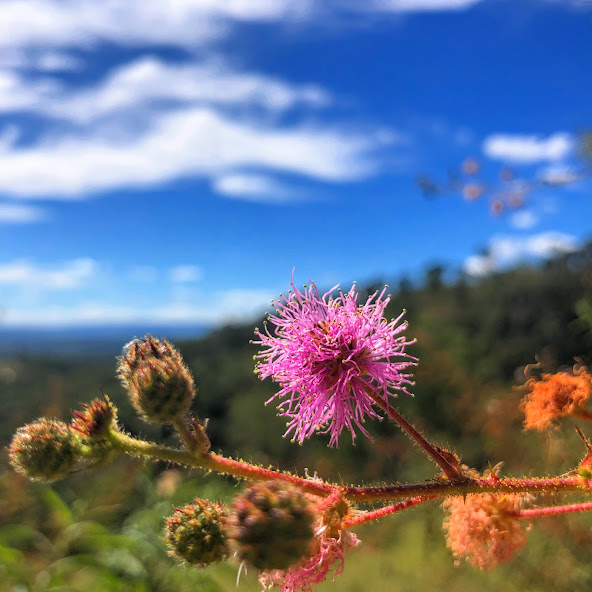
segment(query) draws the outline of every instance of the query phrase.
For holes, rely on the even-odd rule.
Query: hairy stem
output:
[[[427,498],[442,498],[454,495],[464,495],[474,493],[519,493],[578,492],[592,494],[592,486],[578,477],[560,477],[540,479],[500,478],[496,477],[479,479],[466,478],[372,487],[353,487],[339,486],[303,478],[286,473],[260,467],[251,464],[212,453],[198,454],[185,450],[179,450],[133,438],[117,431],[111,431],[108,436],[115,450],[124,453],[200,468],[251,480],[276,480],[291,484],[306,492],[324,498],[337,493],[349,502],[370,502],[402,499],[418,497]]]
[[[543,507],[526,509],[511,513],[516,516],[524,519],[542,516],[548,516],[579,512],[592,511],[592,502],[585,502],[560,506]]]
[[[367,391],[367,393],[372,399],[388,416],[392,420],[414,441],[418,444],[423,451],[438,465],[449,479],[457,479],[462,476],[460,468],[453,465],[442,453],[438,448],[433,445],[400,414],[397,410],[392,407],[382,398],[374,393]]]
[[[422,496],[431,496],[441,498],[456,495],[462,495],[474,493],[525,493],[578,492],[592,494],[592,488],[577,477],[560,477],[540,479],[500,478],[494,478],[472,479],[468,478],[460,479],[435,481],[413,484],[400,484],[388,486],[372,487],[345,487],[341,489],[343,496],[350,501],[366,502]]]
[[[434,496],[418,496],[406,500],[371,511],[364,512],[344,521],[342,525],[344,528],[348,528],[362,524],[399,512],[435,499]]]
[[[257,480],[276,480],[286,482],[296,486],[305,492],[320,496],[325,497],[336,491],[336,487],[331,485],[308,479],[297,477],[293,475],[259,467],[243,461],[239,461],[212,453],[197,454],[187,450],[179,450],[133,438],[119,431],[111,431],[108,436],[114,448],[123,453],[176,463],[182,465],[201,468],[248,479]]]

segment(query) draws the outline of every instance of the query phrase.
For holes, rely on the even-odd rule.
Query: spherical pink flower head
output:
[[[356,535],[348,531],[340,531],[336,537],[330,535],[327,526],[322,526],[317,532],[317,536],[313,553],[286,570],[271,570],[261,571],[259,575],[259,581],[262,585],[264,590],[274,587],[280,588],[280,592],[309,592],[314,589],[316,585],[324,581],[331,570],[333,570],[333,579],[343,572],[344,564],[344,554],[360,543]]]
[[[516,551],[526,544],[526,536],[520,518],[516,515],[524,500],[521,495],[485,493],[450,497],[445,500],[442,505],[447,514],[443,527],[447,534],[447,545],[458,560],[463,558],[475,567],[487,571],[510,559]]]
[[[417,361],[405,353],[405,347],[413,342],[400,335],[408,325],[401,321],[403,314],[388,322],[383,313],[391,298],[385,295],[386,288],[370,296],[365,304],[358,306],[355,286],[347,293],[339,292],[336,298],[332,295],[336,288],[321,296],[314,283],[300,292],[292,283],[293,291],[274,305],[276,313],[268,319],[275,326],[273,336],[266,325],[265,332],[255,331],[260,340],[253,342],[264,346],[257,357],[259,361],[256,371],[262,379],[269,376],[281,385],[281,390],[268,400],[281,399],[278,409],[290,419],[286,433],[301,443],[316,431],[330,434],[330,445],[336,445],[343,428],[350,430],[354,439],[356,425],[365,436],[370,437],[362,425],[366,417],[378,417],[371,394],[382,398],[386,401],[398,391],[408,393],[406,386],[411,384],[410,375],[402,372]]]

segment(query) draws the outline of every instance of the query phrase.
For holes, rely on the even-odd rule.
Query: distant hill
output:
[[[115,325],[50,329],[28,328],[9,329],[0,327],[0,355],[28,354],[50,356],[72,356],[115,355],[120,353],[123,345],[135,337],[141,337],[149,333],[155,336],[167,338],[171,340],[188,340],[200,338],[210,332],[211,327],[204,325],[173,325],[137,324],[135,325]]]

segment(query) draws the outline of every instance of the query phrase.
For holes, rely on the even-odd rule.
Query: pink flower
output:
[[[309,592],[318,584],[325,580],[330,570],[334,569],[333,579],[342,573],[344,565],[344,554],[360,543],[356,535],[348,531],[340,531],[337,538],[330,536],[327,527],[323,526],[317,533],[316,546],[315,552],[310,556],[302,559],[287,570],[269,570],[260,572],[259,579],[264,591],[275,586],[282,588],[280,592]]]
[[[330,445],[336,445],[343,429],[347,428],[355,439],[354,427],[358,427],[363,434],[370,437],[362,425],[366,417],[379,417],[373,406],[374,402],[369,393],[376,394],[386,401],[398,391],[408,393],[405,386],[411,384],[410,375],[401,372],[414,364],[415,359],[405,354],[405,347],[414,342],[398,335],[407,328],[407,323],[400,322],[403,315],[389,321],[383,315],[391,297],[385,295],[386,288],[370,296],[366,303],[358,306],[355,286],[346,295],[340,291],[337,297],[331,296],[336,287],[321,296],[314,283],[300,292],[292,282],[293,292],[273,304],[277,314],[268,318],[275,327],[274,334],[255,330],[259,340],[254,342],[265,347],[257,356],[260,360],[256,370],[262,380],[269,376],[281,385],[281,390],[268,400],[282,399],[278,407],[282,415],[290,418],[285,436],[290,434],[301,443],[316,431],[330,434]]]

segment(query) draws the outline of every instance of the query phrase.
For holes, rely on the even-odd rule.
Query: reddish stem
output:
[[[323,499],[318,503],[316,504],[316,508],[319,512],[323,512],[328,509],[336,505],[339,501],[343,499],[341,492],[337,489],[327,497]]]
[[[369,522],[407,509],[435,499],[433,496],[418,496],[397,503],[374,510],[365,512],[343,522],[342,527],[348,528]]]
[[[592,412],[586,409],[576,407],[571,413],[572,416],[575,417],[589,421],[592,421]]]
[[[341,491],[344,497],[350,501],[369,502],[373,501],[421,496],[434,496],[441,497],[474,493],[536,493],[562,491],[576,491],[590,493],[592,488],[581,481],[579,477],[560,477],[541,479],[496,478],[481,479],[464,479],[433,481],[425,483],[413,484],[401,484],[388,486],[370,487],[342,487]]]
[[[414,441],[418,444],[423,451],[438,465],[449,479],[457,479],[463,476],[460,469],[447,460],[437,447],[432,444],[395,409],[388,404],[385,400],[368,389],[367,394],[388,416],[392,420]]]
[[[532,508],[518,511],[511,514],[524,519],[541,516],[548,516],[579,512],[592,511],[592,502],[585,502],[581,503],[558,506]]]

